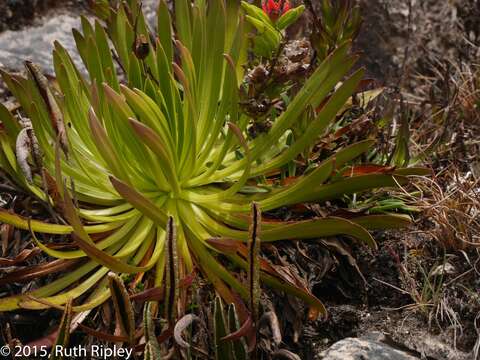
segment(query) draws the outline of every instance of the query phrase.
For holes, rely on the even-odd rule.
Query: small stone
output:
[[[334,344],[328,349],[320,354],[320,359],[325,360],[383,360],[387,359],[392,360],[418,360],[418,358],[411,355],[406,352],[396,349],[379,341],[375,340],[354,338],[346,338]]]
[[[451,275],[456,273],[456,268],[451,264],[447,262],[446,263],[437,267],[432,271],[431,276],[438,276],[447,275]]]

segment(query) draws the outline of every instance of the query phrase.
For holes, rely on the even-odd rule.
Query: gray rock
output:
[[[371,339],[347,338],[334,344],[320,355],[320,359],[325,360],[383,360],[387,359],[392,360],[418,360],[418,357],[413,356],[408,353],[385,344],[379,341]]]
[[[0,34],[0,62],[1,66],[14,70],[23,69],[23,61],[30,60],[40,65],[44,72],[54,75],[52,53],[54,40],[59,41],[69,52],[75,62],[81,71],[85,71],[80,57],[77,52],[75,43],[72,33],[72,28],[80,28],[80,20],[79,15],[66,12],[60,13],[51,11],[37,21],[42,25],[36,26],[28,27],[19,31],[6,31]],[[154,30],[156,26],[156,10],[158,6],[158,0],[143,0],[143,9],[147,20]]]
[[[77,65],[81,65],[81,60],[77,52],[71,29],[74,28],[79,28],[80,22],[79,17],[71,14],[59,14],[50,18],[45,18],[42,26],[26,28],[20,31],[7,31],[0,34],[0,62],[6,67],[12,69],[22,69],[24,60],[30,60],[40,65],[46,73],[53,74],[53,63],[52,54],[53,44],[55,40],[59,41],[68,51]]]

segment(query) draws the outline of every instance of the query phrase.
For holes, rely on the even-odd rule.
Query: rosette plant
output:
[[[55,223],[26,218],[6,210],[0,210],[0,221],[31,231],[38,247],[57,260],[42,265],[42,271],[33,272],[36,276],[60,272],[55,280],[29,293],[0,299],[0,311],[60,307],[74,298],[74,312],[90,309],[106,301],[110,296],[107,273],[131,274],[154,273],[155,281],[150,286],[161,287],[165,278],[170,285],[174,279],[165,264],[175,260],[179,277],[186,277],[194,267],[199,269],[227,302],[232,302],[238,294],[246,300],[250,296],[247,287],[226,268],[218,255],[248,241],[251,203],[255,202],[263,212],[306,202],[321,202],[377,188],[404,185],[416,169],[394,169],[370,173],[355,172],[358,158],[373,146],[374,140],[365,140],[337,150],[334,155],[324,159],[311,171],[286,184],[258,185],[262,179],[276,179],[280,168],[294,159],[323,135],[355,91],[363,76],[363,70],[350,71],[357,58],[349,54],[350,42],[342,44],[320,65],[273,123],[270,132],[248,141],[244,134],[250,118],[239,110],[238,89],[242,76],[247,42],[240,5],[236,1],[214,0],[176,0],[174,16],[162,0],[158,10],[158,25],[154,35],[149,29],[137,0],[129,0],[115,7],[96,2],[100,18],[93,24],[82,18],[82,32],[74,31],[77,47],[89,76],[84,77],[63,47],[56,42],[54,52],[56,83],[49,82],[33,64],[27,63],[27,77],[2,72],[3,79],[22,106],[23,122],[1,105],[0,161],[3,171],[22,188],[55,209],[64,222]],[[408,225],[408,216],[395,214],[364,215],[353,218],[329,217],[294,222],[264,221],[259,226],[261,243],[342,235],[373,247],[377,245],[368,230]],[[273,286],[299,296],[319,311],[324,311],[320,301],[297,285],[281,279],[262,265],[260,279]],[[307,109],[316,109],[316,114],[304,133],[288,146],[285,140],[286,134]],[[67,248],[55,246],[55,234],[71,240]],[[2,283],[20,280],[21,274],[15,271],[0,279]],[[245,254],[236,254],[236,265],[245,266]],[[19,144],[27,144],[32,152],[16,151]],[[116,76],[122,70],[126,77]]]

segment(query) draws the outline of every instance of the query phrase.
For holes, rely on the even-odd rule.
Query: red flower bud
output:
[[[291,8],[289,0],[264,0],[262,6],[263,11],[269,16],[271,20],[275,22],[280,16],[287,12]]]

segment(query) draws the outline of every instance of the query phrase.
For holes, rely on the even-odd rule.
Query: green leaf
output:
[[[70,328],[72,317],[72,308],[73,300],[71,297],[67,302],[65,308],[58,330],[57,336],[55,342],[52,347],[54,350],[58,347],[67,350],[68,348],[70,336]],[[58,354],[55,350],[50,354],[49,359],[54,360],[58,360],[63,359],[62,352]]]
[[[214,351],[216,360],[229,360],[233,358],[233,351],[231,342],[222,340],[227,334],[227,323],[225,317],[222,301],[217,295],[214,304]]]
[[[276,28],[280,30],[284,30],[285,29],[289,26],[296,22],[303,13],[305,10],[305,5],[301,5],[292,9],[291,9],[285,13],[279,18],[275,24]]]
[[[234,333],[240,329],[240,323],[236,309],[235,304],[230,304],[228,307],[228,326],[230,334]],[[233,341],[233,348],[234,360],[247,360],[248,356],[247,355],[247,351],[245,341],[244,339],[238,339]]]
[[[260,284],[260,267],[259,263],[260,259],[260,247],[261,245],[260,240],[261,212],[258,203],[252,203],[251,218],[251,223],[249,232],[248,249],[248,278],[250,302],[250,310],[252,314],[254,323],[257,324],[259,317],[260,295],[261,291]]]
[[[167,217],[165,213],[153,202],[134,189],[129,186],[121,181],[113,177],[110,177],[110,181],[117,192],[124,198],[133,206],[156,223],[164,227],[167,223]]]
[[[104,160],[109,166],[112,170],[112,174],[129,183],[130,181],[130,177],[125,171],[121,161],[117,155],[115,150],[105,129],[100,122],[97,117],[92,107],[89,110],[89,123],[92,135],[96,145],[99,152],[102,156]]]

